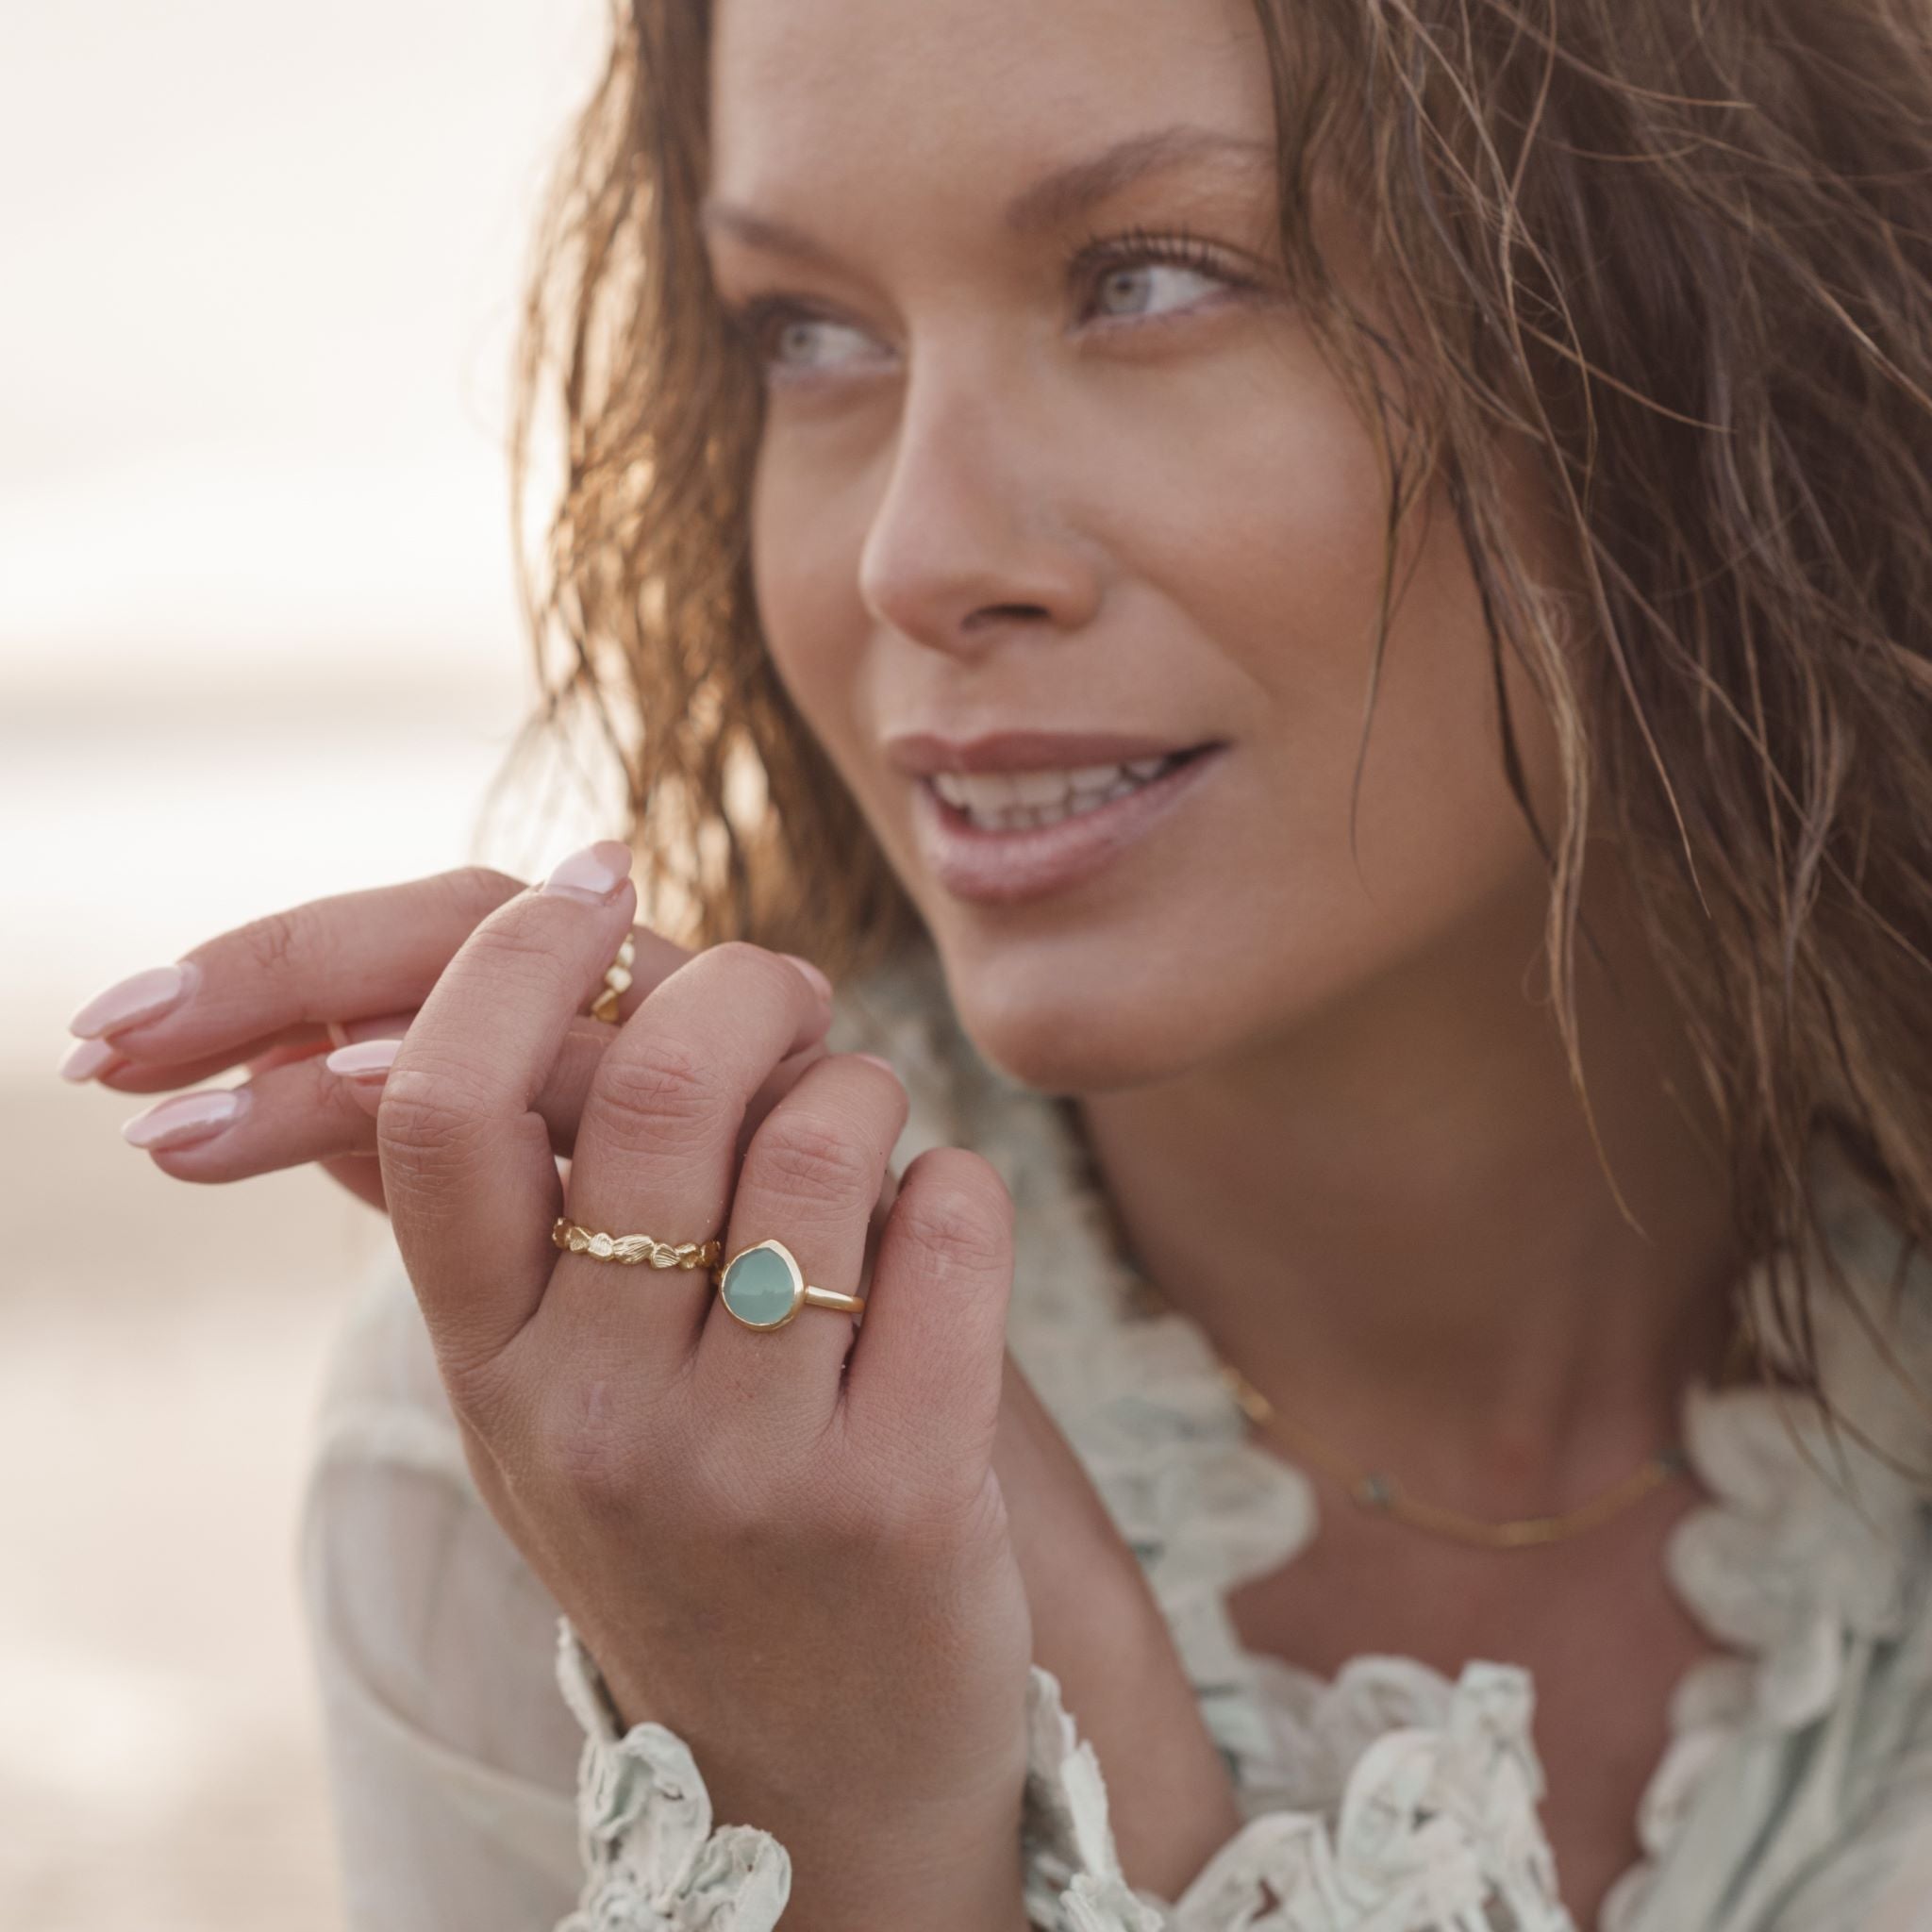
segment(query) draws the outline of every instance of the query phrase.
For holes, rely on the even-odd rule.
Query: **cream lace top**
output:
[[[1227,1591],[1291,1559],[1317,1531],[1310,1487],[1292,1466],[1253,1443],[1200,1333],[1184,1315],[1130,1313],[1132,1278],[1055,1104],[991,1070],[962,1038],[928,956],[841,993],[831,1044],[885,1052],[914,1102],[894,1163],[936,1143],[973,1145],[999,1167],[1015,1197],[1017,1270],[1008,1341],[1143,1565],[1235,1781],[1245,1823],[1174,1903],[1134,1892],[1120,1874],[1100,1769],[1048,1671],[1031,1672],[1029,1772],[1023,1835],[1034,1925],[1091,1932],[1571,1932],[1537,1809],[1543,1780],[1530,1734],[1534,1684],[1507,1662],[1472,1659],[1454,1681],[1409,1658],[1364,1655],[1329,1682],[1242,1647],[1223,1607]],[[648,1722],[618,1735],[594,1663],[475,1493],[407,1277],[392,1252],[373,1274],[339,1341],[319,1417],[301,1527],[302,1585],[325,1712],[349,1917],[354,1932],[764,1932],[781,1918],[791,1877],[785,1848],[754,1822],[715,1823],[699,1764],[676,1734]],[[1755,1388],[1687,1394],[1685,1445],[1710,1502],[1683,1519],[1668,1550],[1672,1583],[1728,1654],[1690,1669],[1671,1707],[1672,1740],[1645,1790],[1637,1824],[1644,1856],[1613,1888],[1597,1932],[1932,1932],[1932,1500],[1875,1457],[1781,1419],[1774,1397]],[[1846,1413],[1910,1466],[1932,1466],[1932,1420],[1886,1371],[1854,1316],[1820,1296],[1822,1358]],[[1837,1163],[1821,1156],[1817,1174],[1837,1244],[1874,1308],[1902,1244]],[[1932,1387],[1932,1269],[1914,1256],[1900,1346],[1924,1388]],[[1836,1454],[1847,1457],[1861,1510],[1828,1477]]]

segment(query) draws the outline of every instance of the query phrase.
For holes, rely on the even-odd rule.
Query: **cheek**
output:
[[[1115,446],[1116,474],[1156,479],[1114,531],[1130,574],[1189,636],[1208,641],[1248,695],[1225,719],[1237,742],[1224,791],[1204,807],[1190,845],[1138,910],[1153,925],[1138,954],[1144,1052],[1176,1064],[1209,1042],[1308,1011],[1491,924],[1512,946],[1540,888],[1541,860],[1503,770],[1491,656],[1479,594],[1446,497],[1411,510],[1392,578],[1393,609],[1364,751],[1388,518],[1388,487],[1373,440],[1330,376],[1299,370],[1194,400],[1191,433],[1141,419],[1139,454]],[[1539,703],[1506,650],[1513,721],[1536,809],[1553,837],[1554,743]],[[1172,961],[1191,952],[1194,965],[1178,998]]]
[[[1257,701],[1246,720],[1233,720],[1273,804],[1253,822],[1272,870],[1332,865],[1349,839],[1349,811],[1374,665],[1388,519],[1388,484],[1371,433],[1307,345],[1282,348],[1235,380],[1190,399],[1186,430],[1142,417],[1138,461],[1124,448],[1113,451],[1115,473],[1158,480],[1135,501],[1118,540],[1132,575],[1149,585],[1192,635],[1211,641]],[[1514,850],[1522,828],[1500,771],[1488,647],[1479,597],[1446,498],[1411,512],[1391,581],[1395,607],[1384,652],[1358,802],[1357,846],[1370,885],[1484,857],[1500,842]]]
[[[1132,525],[1123,543],[1133,571],[1167,586],[1203,634],[1242,656],[1242,669],[1265,687],[1302,686],[1307,673],[1341,672],[1355,658],[1349,646],[1373,612],[1373,588],[1385,519],[1384,487],[1369,440],[1308,345],[1280,345],[1220,371],[1221,380],[1175,394],[1172,409],[1134,414],[1127,425],[1141,446],[1113,451],[1108,471],[1145,486],[1123,511]]]

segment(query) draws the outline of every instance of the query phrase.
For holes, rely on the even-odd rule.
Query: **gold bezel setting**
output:
[[[789,1248],[779,1240],[771,1238],[741,1249],[727,1260],[719,1276],[719,1297],[729,1315],[742,1325],[760,1333],[771,1332],[787,1324],[795,1318],[806,1302],[806,1283],[803,1272]],[[768,1321],[752,1320],[733,1306],[729,1296],[730,1277],[733,1269],[747,1257],[761,1251],[772,1251],[781,1259],[791,1283],[791,1304],[782,1315]]]

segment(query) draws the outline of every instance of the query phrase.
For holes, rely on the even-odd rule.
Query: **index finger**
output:
[[[110,1045],[126,1068],[177,1070],[178,1083],[202,1079],[330,1022],[346,1023],[415,1010],[465,941],[489,914],[528,888],[524,880],[475,865],[385,887],[328,896],[265,915],[196,946],[171,965],[136,974],[84,1004],[69,1023],[70,1033]],[[646,990],[691,956],[685,948],[647,928],[636,929],[634,978]],[[140,1072],[117,1084],[145,1091],[154,1082]]]

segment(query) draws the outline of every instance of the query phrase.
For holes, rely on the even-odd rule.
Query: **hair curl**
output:
[[[1391,490],[1371,712],[1401,525],[1432,479],[1447,492],[1481,594],[1500,701],[1504,647],[1524,662],[1557,727],[1565,810],[1554,829],[1535,823],[1504,702],[1503,766],[1548,863],[1552,1002],[1581,1095],[1573,979],[1591,798],[1606,800],[1643,926],[1681,1008],[1723,1132],[1746,1252],[1790,1257],[1817,1231],[1805,1167],[1813,1135],[1829,1131],[1914,1246],[1932,1245],[1932,16],[1928,0],[1258,0],[1278,127],[1282,258],[1307,317],[1381,441]],[[837,976],[882,963],[923,932],[918,914],[770,664],[753,601],[745,513],[762,391],[715,303],[695,216],[707,168],[708,0],[617,0],[608,67],[574,128],[539,237],[523,332],[511,460],[519,524],[541,404],[560,404],[563,475],[539,558],[518,558],[543,696],[518,746],[588,708],[623,776],[644,919],[696,945],[737,935],[814,957]],[[1506,439],[1526,447],[1578,560],[1579,608],[1537,583],[1511,538],[1497,455]],[[1382,331],[1331,278],[1313,233],[1318,164],[1336,171],[1399,332]],[[1795,1272],[1776,1300],[1785,1351],[1812,1365],[1808,1299]]]

